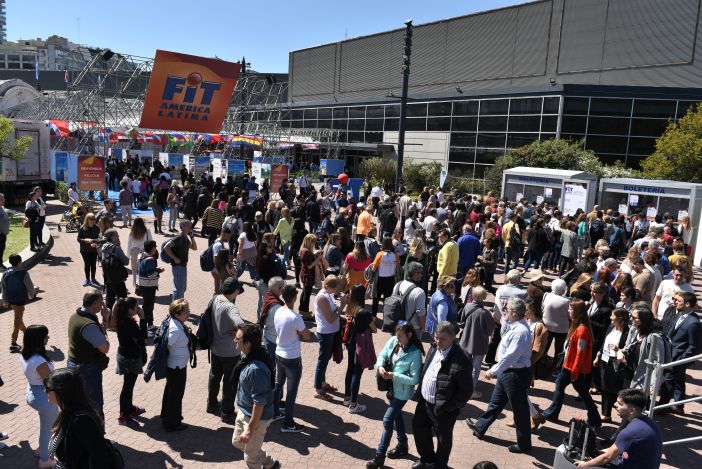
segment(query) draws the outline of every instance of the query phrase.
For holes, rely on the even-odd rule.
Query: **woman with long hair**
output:
[[[409,247],[408,254],[405,260],[404,271],[404,280],[410,280],[411,273],[407,270],[411,262],[417,262],[423,266],[423,275],[420,284],[421,288],[425,291],[428,291],[428,263],[429,261],[428,254],[425,242],[425,229],[416,229],[409,243]]]
[[[112,329],[116,329],[119,343],[116,359],[117,365],[116,373],[123,376],[123,382],[119,400],[120,406],[118,421],[119,425],[138,426],[138,424],[133,418],[144,413],[144,409],[133,404],[133,391],[138,375],[143,373],[143,367],[146,363],[145,336],[136,319],[137,315],[143,320],[144,312],[138,305],[138,300],[132,297],[118,299],[113,307],[110,323]]]
[[[131,263],[131,269],[133,282],[133,286],[136,286],[137,270],[137,260],[138,256],[144,249],[144,244],[145,242],[153,239],[151,232],[146,226],[143,218],[137,216],[134,220],[128,237],[128,245],[127,252],[130,257]]]
[[[139,254],[137,264],[137,275],[136,284],[139,288],[139,294],[143,299],[144,320],[139,322],[142,332],[152,336],[155,330],[153,312],[160,274],[164,269],[158,267],[157,263],[159,256],[157,245],[155,240],[149,240],[144,243],[144,250]]]
[[[257,248],[258,237],[255,231],[253,223],[247,221],[243,226],[243,230],[238,239],[239,243],[237,258],[238,263],[237,268],[237,277],[241,276],[245,268],[249,273],[249,274],[253,283],[257,278],[256,266]]]
[[[154,221],[155,233],[158,234],[164,234],[162,228],[162,224],[164,211],[167,204],[167,200],[168,190],[159,185],[155,185],[153,194],[154,200],[152,207],[155,219]]]
[[[293,219],[290,213],[290,209],[284,206],[281,210],[281,216],[276,225],[273,234],[280,237],[280,243],[283,255],[283,259],[286,265],[290,268],[290,246],[292,237]]]
[[[619,369],[619,364],[616,359],[617,351],[625,345],[628,334],[628,320],[629,314],[626,309],[617,308],[612,311],[611,316],[611,324],[608,329],[606,337],[600,350],[597,351],[594,365],[598,366],[601,374],[602,396],[602,422],[611,422],[611,412],[615,402],[616,402],[618,393],[624,386],[622,375]]]
[[[415,387],[419,382],[424,352],[424,348],[419,336],[410,323],[400,321],[395,329],[395,335],[390,338],[377,358],[376,368],[381,377],[392,381],[392,393],[388,393],[389,404],[383,419],[383,432],[374,458],[366,463],[366,467],[371,469],[382,468],[386,457],[393,459],[406,457],[409,453],[408,441],[402,414],[402,410],[407,401],[413,397]],[[393,427],[397,435],[398,443],[396,447],[388,451],[393,432]]]
[[[96,278],[96,272],[98,252],[98,242],[101,236],[100,231],[96,223],[96,216],[92,213],[87,213],[84,219],[83,225],[78,229],[77,240],[79,244],[80,252],[84,265],[85,279],[83,283],[83,287],[91,286],[99,287],[100,285]]]
[[[587,306],[582,300],[575,299],[570,303],[569,310],[571,322],[566,342],[567,346],[562,368],[556,380],[553,400],[549,408],[545,411],[532,417],[532,425],[535,430],[547,420],[557,420],[565,398],[565,389],[571,383],[586,406],[588,415],[588,424],[596,428],[601,426],[601,418],[594,402],[589,392],[590,374],[592,370],[592,352],[593,336]]]
[[[178,187],[174,184],[170,189],[167,198],[167,203],[169,211],[169,220],[168,224],[169,228],[169,232],[173,233],[177,231],[176,226],[178,219],[178,215],[179,209],[182,203],[182,200],[178,193]]]
[[[44,380],[55,367],[48,356],[45,348],[49,337],[47,328],[43,325],[30,325],[24,332],[23,340],[22,357],[20,363],[23,372],[28,381],[26,392],[27,403],[39,414],[40,427],[38,448],[35,453],[39,456],[38,468],[45,469],[54,467],[55,462],[50,456],[49,446],[52,426],[58,414],[58,407],[54,404],[50,403],[44,387]]]
[[[258,247],[256,261],[255,269],[259,277],[256,283],[258,295],[257,317],[260,317],[263,304],[263,298],[268,290],[268,283],[272,277],[276,276],[277,264],[277,256],[274,251],[274,247],[272,243],[264,241],[261,241]]]
[[[355,242],[353,251],[346,256],[342,269],[345,273],[347,290],[357,285],[365,285],[364,272],[366,268],[370,265],[371,261],[370,257],[368,255],[364,242],[359,240]]]
[[[40,214],[41,206],[39,202],[39,192],[33,191],[28,195],[28,199],[25,205],[25,217],[28,221],[29,227],[29,233],[30,249],[35,252],[40,250],[42,246],[41,239],[41,227]]]
[[[345,257],[346,256],[353,251],[355,244],[351,238],[349,234],[349,229],[344,226],[338,226],[337,231],[339,235],[341,244],[341,249]]]
[[[381,251],[377,253],[373,262],[372,271],[378,272],[377,285],[373,296],[372,309],[373,317],[377,316],[380,299],[383,297],[383,301],[392,295],[392,291],[395,284],[396,277],[399,273],[400,269],[400,256],[396,253],[391,237],[385,237],[382,242]]]
[[[69,469],[89,467],[96,467],[105,468],[112,467],[113,461],[113,455],[104,438],[104,426],[103,422],[89,401],[85,389],[83,379],[76,368],[62,368],[51,371],[44,381],[44,386],[49,402],[58,406],[60,411],[53,425],[50,446],[50,451],[56,462],[55,467]]]
[[[478,270],[475,268],[471,268],[465,273],[463,281],[461,287],[461,291],[459,295],[459,304],[464,305],[468,304],[473,302],[472,293],[473,288],[480,285],[480,276]]]
[[[326,382],[326,372],[329,361],[332,356],[335,337],[340,329],[340,312],[344,310],[346,304],[349,300],[349,295],[342,296],[338,307],[333,296],[337,293],[339,283],[337,276],[329,276],[324,279],[322,290],[317,294],[314,305],[314,316],[316,324],[316,334],[319,345],[319,353],[314,378],[314,385],[316,392],[313,397],[330,402],[334,398],[327,393],[337,391],[336,387],[332,386]],[[307,235],[315,238],[315,235]]]
[[[312,234],[308,234],[304,238],[299,254],[301,265],[300,279],[303,286],[303,291],[300,297],[299,312],[303,319],[309,319],[310,315],[309,304],[313,288],[315,284],[316,270],[323,257],[320,252],[315,252],[316,240],[316,235]]]
[[[345,315],[349,332],[344,334],[348,340],[346,346],[348,352],[347,369],[345,379],[345,387],[343,404],[348,407],[350,413],[361,413],[366,409],[366,405],[358,404],[358,397],[363,369],[357,358],[356,347],[357,343],[356,339],[359,334],[363,334],[368,330],[375,334],[377,330],[372,313],[365,306],[365,298],[366,288],[362,285],[357,285],[351,289],[348,303],[345,310]]]

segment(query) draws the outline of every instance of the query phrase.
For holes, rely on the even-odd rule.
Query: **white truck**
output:
[[[55,182],[51,178],[51,148],[49,122],[43,121],[29,121],[13,119],[13,123],[15,127],[14,135],[10,136],[10,143],[16,138],[27,136],[32,137],[32,142],[23,158],[19,162],[7,157],[0,157],[0,190],[6,197],[8,205],[24,205],[27,196],[33,187],[41,186],[45,193],[55,193]]]

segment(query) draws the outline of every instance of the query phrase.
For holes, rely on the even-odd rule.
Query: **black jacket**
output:
[[[456,411],[465,406],[473,391],[472,378],[472,364],[457,342],[454,344],[448,355],[442,362],[437,377],[435,410],[437,415]],[[437,346],[433,345],[427,354],[422,371],[420,380],[415,392],[415,401],[422,397],[421,390],[425,374],[437,351]]]
[[[672,360],[679,360],[688,358],[695,355],[702,346],[702,325],[698,316],[693,311],[680,325],[676,330],[675,327],[675,318],[672,322],[669,329],[663,331],[669,337],[671,344],[671,356]]]
[[[598,306],[597,311],[590,317],[593,334],[593,346],[592,350],[596,351],[600,350],[603,342],[606,337],[608,329],[611,323],[611,314],[614,307],[607,296]]]
[[[56,452],[57,459],[61,461],[67,469],[93,467],[108,468],[112,466],[113,459],[112,454],[105,441],[103,429],[96,418],[86,413],[77,413],[68,423],[65,433],[59,437]],[[92,465],[88,466],[91,461]]]

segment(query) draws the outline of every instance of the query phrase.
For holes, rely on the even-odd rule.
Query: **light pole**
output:
[[[413,27],[411,19],[404,22],[406,26],[404,40],[404,50],[402,68],[403,76],[402,91],[400,105],[400,117],[399,124],[397,158],[395,185],[395,192],[399,192],[401,185],[402,171],[404,151],[405,131],[405,125],[407,109],[409,79],[410,69],[410,62]]]

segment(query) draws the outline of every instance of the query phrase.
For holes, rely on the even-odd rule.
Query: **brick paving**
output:
[[[182,432],[167,434],[162,430],[158,416],[164,381],[145,383],[140,378],[135,389],[135,403],[146,407],[146,413],[139,418],[140,428],[133,429],[117,425],[119,391],[122,378],[115,374],[116,335],[111,333],[110,367],[104,372],[104,392],[107,436],[118,443],[129,467],[180,468],[245,467],[242,453],[231,446],[232,427],[205,412],[208,366],[205,352],[198,352],[198,368],[189,370],[183,410],[185,422],[192,427]],[[305,343],[303,347],[303,377],[300,387],[296,420],[307,428],[303,434],[282,434],[279,430],[280,423],[274,423],[268,431],[265,448],[287,468],[328,467],[334,466],[365,467],[364,462],[372,457],[382,431],[382,418],[386,403],[383,395],[376,390],[373,373],[367,370],[362,379],[360,402],[368,406],[367,412],[353,416],[341,405],[341,394],[336,394],[334,402],[327,403],[313,398],[312,382],[318,347],[316,343]],[[61,205],[53,200],[48,221],[56,243],[48,258],[30,271],[33,281],[42,288],[38,300],[26,307],[25,324],[42,323],[50,330],[49,348],[57,366],[65,366],[67,346],[66,326],[68,318],[80,304],[83,292],[82,263],[74,233],[58,232],[54,225],[60,218]],[[492,460],[501,468],[551,467],[556,447],[566,435],[566,421],[575,415],[585,415],[583,406],[575,401],[573,389],[569,389],[559,424],[549,423],[532,437],[534,448],[529,455],[512,455],[506,448],[515,441],[514,430],[506,426],[504,418],[495,422],[484,441],[477,440],[462,421],[466,417],[477,417],[486,407],[493,385],[482,380],[478,388],[485,394],[480,402],[471,401],[463,410],[455,429],[450,465],[455,468],[467,468],[482,460]],[[32,451],[38,441],[38,415],[25,402],[26,382],[19,369],[19,355],[10,355],[7,349],[12,320],[11,310],[0,313],[0,330],[7,341],[0,344],[0,374],[6,382],[0,390],[0,430],[11,433],[7,449],[0,451],[0,467],[28,468],[35,467]],[[702,403],[686,405],[686,415],[655,417],[667,440],[702,435]],[[194,313],[203,311],[211,293],[212,283],[210,274],[201,272],[196,258],[192,255],[186,296]],[[663,467],[696,467],[702,459],[702,443],[668,447],[664,452]],[[158,322],[164,316],[171,289],[171,275],[168,269],[162,275],[155,316]],[[405,416],[410,438],[411,458],[397,461],[387,460],[386,467],[409,468],[417,455],[411,435],[410,417],[416,405],[409,401],[405,408]],[[252,287],[236,300],[244,319],[255,320],[257,295]],[[530,392],[533,402],[543,409],[549,404],[553,389],[553,382],[539,381]],[[343,390],[346,363],[335,364],[331,362],[326,380]],[[691,395],[702,395],[702,371],[699,367],[690,371],[687,392]],[[380,332],[374,339],[377,352],[381,349],[388,336]],[[126,244],[127,230],[120,230],[121,240]],[[198,238],[201,250],[206,244],[206,239]],[[603,432],[611,432],[615,427],[609,424]],[[702,290],[700,282],[695,285],[698,291]]]

